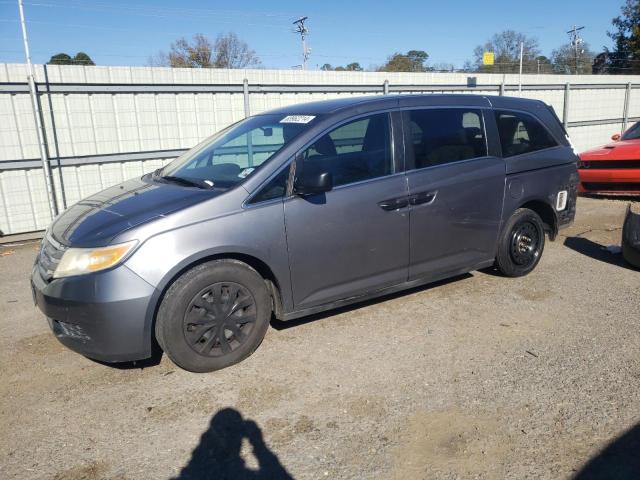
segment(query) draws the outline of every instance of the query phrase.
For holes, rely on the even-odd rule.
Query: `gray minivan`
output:
[[[559,229],[573,221],[576,206],[577,158],[562,126],[550,106],[535,100],[467,95],[400,95],[343,99],[295,105],[246,118],[217,133],[161,169],[110,188],[81,201],[56,218],[47,231],[31,275],[34,300],[47,317],[53,333],[64,344],[88,357],[111,363],[149,358],[156,342],[179,367],[202,373],[226,367],[248,357],[262,341],[272,317],[289,320],[493,265],[506,276],[522,276],[534,270],[543,251],[546,233],[553,240]]]

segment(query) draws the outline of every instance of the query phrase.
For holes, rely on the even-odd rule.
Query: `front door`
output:
[[[488,155],[485,129],[482,110],[471,108],[436,108],[409,111],[404,113],[405,135],[408,169],[407,176],[411,209],[410,218],[410,260],[409,279],[441,277],[446,274],[467,271],[494,258],[502,211],[505,176],[505,165],[501,158]]]
[[[404,173],[397,173],[392,152],[392,132],[389,113],[382,113],[349,121],[318,139],[298,156],[298,169],[331,172],[334,188],[326,193],[307,196],[293,196],[285,201],[285,220],[294,303],[296,309],[303,309],[370,292],[406,281],[408,271],[409,249],[409,219],[406,203],[407,188]]]

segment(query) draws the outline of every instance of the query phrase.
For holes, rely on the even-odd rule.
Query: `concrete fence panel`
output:
[[[208,136],[245,116],[292,104],[357,95],[428,93],[448,93],[494,95],[504,94],[539,99],[551,105],[566,124],[576,149],[582,150],[608,141],[611,135],[621,130],[625,116],[631,121],[640,118],[640,84],[634,86],[635,77],[530,75],[523,76],[522,93],[518,92],[518,75],[444,73],[326,72],[319,71],[180,69],[147,67],[45,66],[35,66],[39,98],[55,188],[59,205],[65,200],[67,205],[118,182],[156,169]],[[0,64],[0,229],[5,235],[43,230],[51,220],[39,152],[36,125],[28,89],[26,66],[21,64]]]

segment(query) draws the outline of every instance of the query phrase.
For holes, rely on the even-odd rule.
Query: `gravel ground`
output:
[[[445,478],[640,478],[640,356],[640,272],[627,268],[619,255],[601,248],[619,243],[625,200],[580,198],[576,223],[548,246],[536,271],[522,279],[506,279],[487,272],[477,272],[398,295],[289,324],[274,323],[258,352],[240,364],[217,373],[196,375],[177,369],[165,356],[158,364],[109,366],[90,361],[64,348],[49,332],[44,317],[33,307],[27,281],[37,244],[0,248],[0,478],[7,479],[318,478]]]

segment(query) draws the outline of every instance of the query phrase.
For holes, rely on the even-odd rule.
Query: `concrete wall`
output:
[[[233,92],[103,93],[51,93],[40,97],[51,156],[70,159],[87,156],[190,148],[202,139],[227,125],[244,117],[244,96],[241,90]],[[416,86],[414,92],[424,91],[423,86],[442,87],[442,93],[466,85],[470,75],[457,73],[332,72],[280,70],[216,70],[125,67],[47,66],[35,66],[37,83],[86,85],[109,84],[161,86],[228,85],[241,86],[245,78],[250,85],[325,86],[375,86],[368,94],[382,94],[385,80],[392,86]],[[26,65],[0,64],[0,85],[6,87],[0,94],[0,229],[6,234],[44,229],[50,221],[42,170],[37,168],[7,169],[7,162],[40,158],[30,97],[25,91],[10,93],[9,84],[24,84],[26,80]],[[575,146],[580,150],[607,142],[612,133],[620,131],[625,95],[624,88],[600,88],[614,83],[620,86],[639,80],[631,76],[580,76],[524,75],[523,85],[536,86],[534,90],[523,90],[522,96],[540,99],[552,105],[561,118],[564,107],[564,91],[557,87],[570,81],[572,85],[589,84],[594,88],[570,90],[568,122],[576,122],[612,119],[611,123],[588,126],[570,126],[569,131]],[[68,205],[108,186],[159,167],[170,159],[155,158],[146,160],[83,164],[61,167]],[[362,92],[269,92],[249,94],[249,109],[251,114],[290,104],[350,95],[362,95]],[[512,87],[518,83],[518,75],[474,74],[478,87],[460,93],[497,94],[497,86],[504,83]],[[631,90],[628,116],[640,118],[640,90]],[[53,141],[52,110],[57,148]],[[58,171],[54,168],[54,178],[58,184]],[[508,95],[518,95],[512,90],[507,90]]]

